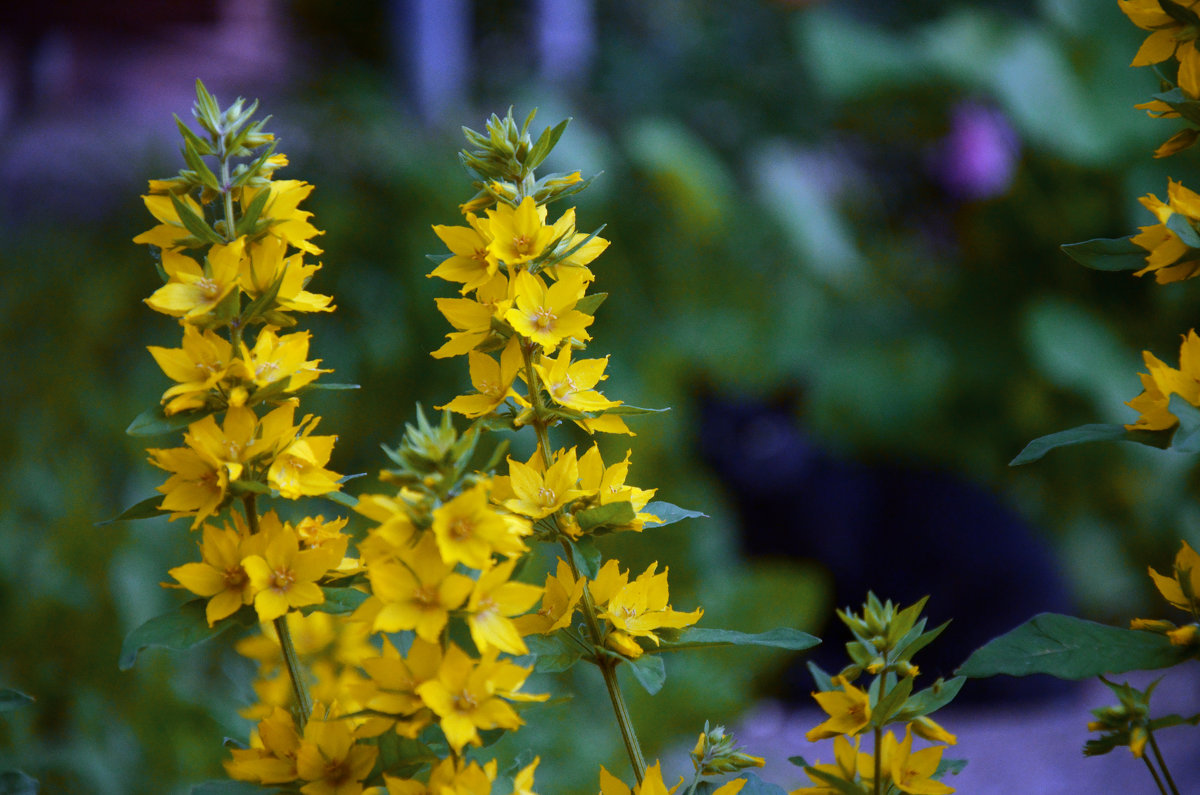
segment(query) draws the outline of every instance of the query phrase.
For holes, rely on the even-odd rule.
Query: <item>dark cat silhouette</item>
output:
[[[1049,548],[1033,529],[995,494],[955,474],[900,462],[864,462],[836,455],[818,445],[803,429],[797,417],[798,391],[786,392],[768,400],[726,396],[702,385],[696,391],[700,455],[727,489],[738,511],[742,549],[749,557],[778,556],[816,560],[828,569],[833,583],[835,607],[860,610],[869,590],[904,607],[927,595],[928,629],[953,619],[941,636],[914,658],[924,675],[917,684],[948,676],[978,647],[1043,611],[1071,612],[1065,581]],[[987,701],[1051,695],[1062,690],[1061,684],[1046,677],[1000,678],[968,681],[959,700]],[[850,636],[834,617],[821,633],[825,643],[809,657],[832,673],[849,662],[843,646]],[[807,672],[796,665],[777,694],[786,699],[807,701],[812,684]]]

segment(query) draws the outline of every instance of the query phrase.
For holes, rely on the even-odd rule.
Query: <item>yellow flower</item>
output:
[[[542,604],[538,611],[517,617],[514,622],[522,636],[533,634],[546,634],[569,626],[582,596],[585,580],[574,578],[567,563],[559,558],[555,575],[547,574],[541,598]]]
[[[657,645],[660,641],[654,630],[665,628],[682,628],[696,623],[704,612],[699,608],[689,613],[674,611],[668,603],[668,569],[656,574],[657,562],[653,563],[632,582],[627,582],[627,573],[616,574],[618,561],[609,559],[598,574],[591,594],[598,606],[603,605],[598,616],[610,623],[610,630],[605,639],[605,644],[632,658],[639,657],[643,651],[633,638],[647,638]]]
[[[382,655],[365,658],[360,665],[371,679],[354,687],[352,692],[364,708],[387,714],[391,717],[374,717],[358,730],[358,736],[377,736],[393,727],[398,735],[414,738],[433,721],[433,715],[415,691],[417,686],[436,677],[441,664],[442,652],[440,644],[428,642],[418,637],[414,639],[406,656],[402,658],[390,640],[384,637]]]
[[[579,479],[578,464],[575,449],[572,448],[564,453],[560,452],[551,465],[544,473],[530,465],[521,463],[509,457],[510,476],[509,482],[515,498],[504,501],[504,506],[513,512],[536,520],[550,515],[569,502],[584,494],[576,487]],[[534,460],[538,460],[539,453],[535,451]]]
[[[177,383],[163,393],[164,413],[169,416],[179,412],[206,407],[214,390],[226,397],[230,389],[241,383],[248,376],[244,363],[232,357],[233,349],[230,343],[211,330],[202,331],[193,325],[184,325],[181,348],[148,347],[149,351],[165,374]]]
[[[206,606],[206,616],[209,626],[233,614],[244,604],[252,604],[253,596],[250,579],[242,565],[242,558],[257,552],[261,539],[232,528],[219,529],[206,524],[203,529],[202,562],[190,563],[171,569],[167,572],[188,591],[209,599]]]
[[[525,401],[513,391],[512,386],[523,364],[518,338],[513,336],[501,354],[499,363],[488,354],[468,351],[470,377],[477,394],[458,396],[444,406],[434,406],[439,410],[447,410],[462,414],[470,419],[487,415],[495,411],[511,396],[521,402]]]
[[[309,223],[312,213],[299,210],[298,206],[313,190],[313,185],[297,180],[276,180],[261,188],[249,187],[243,189],[241,199],[243,212],[262,190],[268,190],[270,195],[259,219],[269,219],[270,223],[267,232],[268,240],[274,239],[313,255],[321,254],[322,250],[310,242],[312,237],[323,234]]]
[[[631,451],[627,451],[625,459],[606,468],[596,444],[579,459],[580,488],[595,495],[600,505],[606,505],[616,502],[629,502],[635,513],[635,520],[625,527],[633,531],[641,531],[646,521],[657,522],[659,517],[642,511],[656,492],[656,489],[642,489],[625,483],[629,471]]]
[[[668,790],[662,777],[661,764],[657,759],[654,764],[646,769],[642,783],[631,790],[628,786],[611,774],[602,765],[600,773],[601,795],[670,795],[676,791],[682,782],[682,777],[676,785]],[[738,779],[717,789],[712,795],[735,795],[745,783],[745,779]]]
[[[832,683],[841,690],[816,692],[812,694],[822,708],[830,717],[824,722],[808,732],[805,737],[811,742],[839,735],[855,735],[869,725],[871,709],[868,693],[856,687],[841,676],[833,678]]]
[[[1156,64],[1176,56],[1182,65],[1200,57],[1194,43],[1197,33],[1164,11],[1158,0],[1118,0],[1119,7],[1137,27],[1151,31],[1139,49],[1132,62],[1131,66],[1142,66]],[[1179,0],[1179,4],[1185,8],[1195,10],[1196,0]]]
[[[528,649],[511,618],[529,610],[542,595],[542,590],[533,585],[509,581],[518,560],[513,559],[484,571],[475,583],[467,604],[468,623],[472,638],[478,650],[484,652],[492,648],[515,655],[528,654]]]
[[[913,753],[912,748],[913,737],[911,727],[906,727],[905,739],[898,743],[890,730],[883,736],[882,751],[882,766],[898,789],[911,795],[947,795],[955,789],[932,778],[940,762],[944,747],[940,746],[926,748]]]
[[[224,766],[228,775],[235,780],[251,781],[269,785],[287,783],[295,780],[298,776],[296,768],[296,757],[301,741],[290,712],[277,706],[269,716],[258,723],[257,730],[251,737],[251,748],[231,750],[232,759],[224,761]]]
[[[511,268],[537,258],[553,239],[553,229],[544,225],[546,209],[538,206],[532,197],[525,197],[517,207],[501,203],[494,209],[487,210],[491,240],[488,245],[488,254]]]
[[[544,353],[551,353],[566,339],[572,338],[584,341],[592,339],[585,329],[595,321],[593,317],[575,309],[576,304],[585,294],[584,276],[577,270],[571,270],[547,288],[541,278],[522,270],[513,282],[514,293],[513,306],[504,313],[504,318],[519,335],[542,346]]]
[[[582,412],[597,412],[620,405],[621,401],[613,401],[606,398],[593,387],[607,377],[604,373],[609,357],[571,362],[572,348],[564,345],[557,358],[550,360],[549,367],[541,362],[534,364],[542,385],[555,404]]]
[[[318,264],[303,264],[303,253],[285,256],[286,242],[278,238],[267,237],[249,246],[247,257],[243,260],[239,276],[239,283],[246,293],[255,298],[268,291],[275,290],[274,306],[283,311],[314,312],[329,312],[335,309],[330,296],[310,292],[304,289],[315,274],[322,266]]]
[[[259,423],[259,438],[248,453],[252,455],[268,455],[270,459],[266,482],[285,499],[297,499],[304,496],[318,496],[341,489],[340,474],[323,468],[331,456],[335,436],[311,436],[320,419],[307,414],[296,427],[292,425],[295,403],[288,402],[264,416]]]
[[[258,334],[253,350],[243,349],[243,357],[249,369],[251,379],[258,388],[263,389],[277,383],[282,383],[282,391],[293,392],[316,380],[320,374],[333,371],[316,368],[321,360],[306,361],[311,335],[307,330],[278,337],[272,328],[265,328]]]
[[[1180,351],[1180,369],[1176,370],[1159,360],[1147,351],[1142,354],[1149,373],[1139,374],[1144,392],[1126,404],[1138,411],[1140,416],[1134,423],[1126,425],[1127,430],[1165,430],[1177,424],[1178,420],[1169,409],[1169,399],[1172,394],[1177,394],[1193,405],[1200,405],[1200,336],[1192,329],[1183,339]]]
[[[492,785],[496,778],[498,765],[495,759],[490,760],[482,767],[476,762],[450,756],[445,758],[432,769],[427,785],[415,779],[401,779],[385,775],[384,780],[387,787],[387,795],[491,795]]]
[[[1158,283],[1162,284],[1180,281],[1193,277],[1200,269],[1200,253],[1190,247],[1173,231],[1167,227],[1167,222],[1176,214],[1181,215],[1190,226],[1200,222],[1200,196],[1174,180],[1169,180],[1168,193],[1168,202],[1164,203],[1152,193],[1138,200],[1157,217],[1159,224],[1140,228],[1140,233],[1131,238],[1131,242],[1148,251],[1146,267],[1136,271],[1134,275],[1139,276],[1153,272]]]
[[[799,788],[791,791],[788,795],[839,795],[846,791],[826,779],[831,778],[853,785],[857,779],[859,751],[858,752],[859,741],[856,737],[852,742],[847,736],[838,734],[834,738],[835,762],[823,764],[818,761],[807,769],[806,773],[816,786]]]
[[[165,186],[161,181],[151,181],[152,193],[142,197],[147,208],[160,224],[134,238],[132,242],[157,246],[167,252],[182,247],[182,244],[192,238],[192,234],[185,228]],[[204,218],[204,210],[194,198],[186,194],[175,194],[177,198],[199,217]],[[155,190],[156,187],[163,187],[161,191]]]
[[[502,273],[498,273],[489,281],[477,289],[475,298],[439,298],[434,300],[438,309],[457,331],[446,334],[447,342],[431,354],[436,358],[445,358],[464,354],[473,349],[491,335],[493,318],[501,319],[511,303],[508,295],[509,281]]]
[[[465,294],[487,283],[498,271],[498,261],[488,248],[492,238],[489,221],[478,219],[474,213],[466,213],[467,227],[433,226],[433,230],[453,254],[441,263],[427,276],[463,284],[460,293]]]
[[[238,286],[238,273],[244,253],[244,239],[240,238],[231,243],[212,245],[206,259],[208,267],[204,267],[186,255],[163,251],[163,266],[171,280],[144,300],[150,307],[161,313],[196,321],[216,309]]]
[[[494,552],[506,555],[518,554],[528,549],[520,538],[532,528],[507,521],[493,508],[488,500],[487,483],[481,482],[434,510],[432,529],[442,557],[448,564],[459,563],[480,570],[487,568]]]
[[[325,596],[316,582],[337,563],[327,551],[319,549],[301,551],[298,538],[290,528],[284,528],[270,539],[263,554],[249,556],[242,561],[242,566],[249,577],[254,591],[254,605],[261,621],[269,621],[283,615],[292,609],[324,602]]]
[[[439,718],[439,722],[449,744],[458,754],[466,744],[482,744],[477,730],[499,728],[516,729],[524,722],[504,699],[514,697],[531,670],[497,658],[498,650],[494,649],[484,653],[482,659],[474,661],[457,645],[451,643],[444,655],[436,678],[422,683],[416,687],[417,693]]]
[[[360,795],[363,789],[361,783],[371,771],[379,752],[379,747],[357,744],[354,739],[351,725],[348,721],[336,719],[328,720],[309,720],[305,727],[304,737],[296,756],[297,776],[309,782],[299,790],[305,795]]]
[[[400,562],[385,562],[372,565],[368,572],[373,594],[382,604],[372,623],[372,632],[395,632],[414,629],[418,636],[430,642],[438,642],[449,617],[449,611],[460,607],[471,592],[474,584],[470,578],[454,571],[455,561],[443,561],[435,537],[426,533]]]
[[[1196,615],[1200,615],[1200,555],[1184,540],[1181,547],[1175,558],[1172,577],[1163,576],[1151,567],[1147,570],[1160,593],[1172,606]],[[1187,586],[1187,594],[1184,587],[1185,582]]]

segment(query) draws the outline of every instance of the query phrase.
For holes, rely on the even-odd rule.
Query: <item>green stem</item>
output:
[[[301,663],[293,642],[285,615],[276,618],[273,622],[296,700],[298,725],[301,734],[313,708],[311,700],[303,683]],[[251,535],[259,533],[259,527],[255,493],[243,496],[243,505]]]
[[[1179,792],[1166,764],[1156,740],[1152,731],[1147,730],[1148,740],[1155,757],[1170,789],[1171,795],[1179,795]]]
[[[225,241],[232,242],[235,238],[234,212],[232,192],[230,185],[231,179],[229,164],[229,155],[225,150],[225,137],[222,133],[218,142],[218,156],[220,160],[220,170],[221,190],[223,197],[225,224]]]
[[[1143,755],[1142,759],[1155,782],[1159,790],[1163,795],[1167,795],[1167,791],[1164,786],[1158,774],[1151,763],[1150,759]]]
[[[602,673],[625,746],[638,784],[642,783],[645,777],[646,763],[616,675],[616,662],[609,656],[596,654],[596,662]],[[547,469],[554,463],[550,450],[547,425],[541,414],[543,406],[540,383],[533,365],[534,344],[522,341],[521,348],[530,401],[534,412],[533,424],[544,463]],[[589,635],[595,648],[599,650],[604,643],[596,606],[585,583],[581,599],[581,605]],[[582,578],[571,544],[565,537],[561,541],[567,561],[575,580]],[[556,513],[554,522],[561,527]]]
[[[876,726],[874,729],[874,774],[873,789],[874,795],[880,795],[882,791],[882,727]]]

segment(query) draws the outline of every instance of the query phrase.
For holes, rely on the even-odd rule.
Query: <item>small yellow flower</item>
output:
[[[564,346],[556,359],[550,359],[548,365],[543,362],[536,363],[534,367],[544,388],[555,404],[582,412],[597,412],[620,405],[621,401],[609,400],[593,388],[607,376],[603,374],[608,362],[608,357],[571,362],[572,350],[570,346]]]
[[[1152,193],[1138,200],[1157,217],[1159,223],[1151,226],[1140,227],[1140,233],[1131,238],[1131,242],[1148,251],[1146,267],[1135,272],[1136,277],[1154,272],[1157,283],[1162,284],[1186,280],[1200,272],[1200,252],[1190,247],[1173,231],[1167,227],[1167,221],[1177,214],[1193,225],[1200,222],[1200,196],[1174,180],[1169,180],[1168,191],[1168,200],[1165,204]]]
[[[1150,567],[1148,571],[1161,595],[1173,606],[1196,615],[1200,615],[1200,555],[1184,540],[1180,550],[1175,557],[1172,576],[1166,577]],[[1184,590],[1185,582],[1190,593],[1190,600]]]
[[[470,595],[466,609],[472,639],[479,651],[484,652],[493,647],[510,654],[519,655],[528,654],[528,649],[511,617],[527,612],[541,597],[543,591],[534,585],[510,581],[517,560],[513,559],[484,571],[475,583]]]
[[[258,723],[257,730],[251,737],[251,748],[231,750],[232,759],[224,761],[224,766],[228,775],[235,780],[251,781],[269,785],[286,783],[297,780],[296,757],[301,741],[290,712],[277,706],[269,716]]]
[[[255,594],[254,605],[261,621],[270,621],[296,608],[325,602],[324,594],[316,583],[328,570],[337,565],[328,552],[318,549],[301,551],[298,538],[290,528],[284,528],[269,541],[263,554],[249,556],[241,562],[250,580]]]
[[[209,599],[206,606],[206,618],[210,626],[234,613],[244,604],[251,604],[253,600],[251,581],[242,564],[243,558],[256,553],[261,545],[262,537],[252,537],[234,528],[219,529],[207,524],[203,527],[202,562],[188,563],[167,572],[188,591]]]
[[[592,339],[585,329],[595,320],[592,316],[574,309],[577,303],[584,296],[585,286],[583,273],[573,269],[564,273],[558,281],[546,288],[540,276],[534,276],[525,271],[519,273],[513,283],[514,295],[513,306],[504,313],[504,318],[519,335],[540,345],[545,353],[552,353],[565,339],[572,338],[584,341]]]
[[[550,466],[544,473],[530,465],[508,458],[510,470],[509,482],[515,498],[504,501],[504,506],[513,512],[536,520],[548,516],[584,493],[577,488],[579,477],[578,462],[574,447],[565,452],[559,452]],[[535,452],[533,460],[538,460],[540,453]]]
[[[368,574],[374,595],[382,604],[372,623],[372,632],[398,632],[404,630],[415,630],[418,636],[430,642],[438,642],[449,617],[449,611],[456,609],[465,602],[474,584],[470,578],[454,571],[455,561],[443,561],[436,541],[431,534],[424,534],[416,545],[410,549],[401,562],[380,562],[370,566]]]
[[[523,365],[523,361],[518,338],[514,336],[505,347],[498,362],[490,355],[473,351],[468,351],[469,373],[476,394],[458,396],[443,406],[434,406],[439,410],[447,410],[459,413],[471,419],[487,415],[497,410],[511,396],[523,403],[524,399],[511,389]]]
[[[927,748],[912,753],[913,740],[911,727],[906,727],[904,741],[897,742],[892,732],[888,731],[883,737],[882,752],[882,766],[898,789],[911,795],[949,795],[955,789],[932,778],[940,762],[944,747],[940,746]]]
[[[497,273],[491,280],[478,288],[474,298],[439,298],[434,300],[438,309],[456,331],[446,334],[447,342],[431,354],[434,358],[445,358],[464,354],[472,350],[491,335],[493,318],[502,319],[510,304],[508,280],[503,273]]]
[[[215,309],[238,287],[238,273],[244,253],[244,239],[240,238],[231,243],[213,245],[209,250],[205,268],[187,255],[163,251],[163,266],[172,279],[144,301],[158,312],[196,322]]]
[[[1163,62],[1174,56],[1183,65],[1200,58],[1195,46],[1196,32],[1177,20],[1165,11],[1157,0],[1117,0],[1121,9],[1135,25],[1152,33],[1144,41],[1132,61],[1131,66],[1145,66]],[[1179,0],[1179,5],[1195,11],[1196,0]]]
[[[329,720],[309,720],[305,727],[303,740],[296,754],[297,777],[309,782],[299,790],[305,795],[360,795],[363,789],[361,783],[371,771],[379,752],[378,747],[355,743],[351,722],[334,718]]]
[[[871,712],[870,701],[867,692],[856,687],[841,676],[833,678],[832,683],[841,690],[835,690],[811,693],[817,702],[830,717],[824,722],[808,732],[805,737],[811,742],[839,735],[856,735],[869,725]]]
[[[806,773],[816,786],[804,787],[790,791],[789,795],[841,795],[845,790],[828,781],[823,777],[814,773],[816,771],[825,776],[836,779],[852,786],[857,780],[859,764],[859,739],[850,740],[846,735],[839,734],[834,737],[835,762],[822,764],[818,761],[806,769]]]
[[[532,197],[525,197],[517,207],[501,203],[494,209],[487,210],[490,231],[492,238],[488,245],[488,254],[511,268],[536,258],[553,239],[553,229],[544,225],[546,209],[538,206]]]
[[[1147,351],[1142,354],[1149,373],[1138,374],[1143,386],[1143,393],[1126,403],[1139,412],[1139,417],[1134,423],[1126,425],[1127,430],[1162,430],[1171,428],[1179,421],[1169,409],[1169,399],[1172,394],[1177,394],[1193,405],[1200,405],[1200,336],[1192,329],[1183,339],[1180,350],[1180,366],[1178,370],[1162,362]]]
[[[434,511],[432,529],[442,557],[449,564],[460,563],[478,570],[488,568],[494,552],[506,555],[518,554],[528,549],[520,537],[532,530],[526,525],[514,524],[497,512],[489,502],[487,484],[482,481],[472,488],[455,497]]]
[[[438,265],[428,276],[441,278],[448,281],[462,283],[461,293],[465,294],[485,284],[497,273],[499,261],[489,248],[492,238],[489,221],[479,219],[474,213],[466,213],[467,227],[433,226],[433,230],[453,255]]]

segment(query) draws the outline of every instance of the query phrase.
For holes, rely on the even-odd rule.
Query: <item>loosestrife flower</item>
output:
[[[1169,179],[1168,201],[1164,203],[1152,193],[1138,200],[1157,217],[1159,223],[1151,226],[1140,227],[1140,234],[1133,236],[1130,241],[1149,252],[1146,258],[1147,266],[1135,272],[1137,276],[1154,273],[1157,283],[1162,284],[1185,280],[1193,277],[1200,269],[1200,251],[1186,243],[1176,231],[1169,227],[1173,218],[1178,218],[1184,226],[1194,228],[1200,220],[1200,196],[1177,182]]]
[[[1183,339],[1180,350],[1180,369],[1175,369],[1162,362],[1147,350],[1142,354],[1148,373],[1139,374],[1144,392],[1126,404],[1138,411],[1140,416],[1134,423],[1125,425],[1128,430],[1163,430],[1173,427],[1178,423],[1178,419],[1169,409],[1170,395],[1177,394],[1190,404],[1200,406],[1200,336],[1192,329]]]
[[[833,677],[833,684],[841,689],[812,693],[814,698],[830,717],[826,721],[809,731],[806,736],[810,742],[840,735],[856,735],[869,725],[871,712],[870,700],[866,691],[859,689],[842,677]]]

